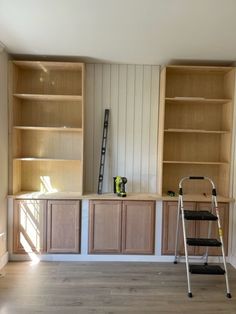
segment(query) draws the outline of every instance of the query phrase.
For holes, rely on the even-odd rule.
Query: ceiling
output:
[[[192,60],[207,61],[236,61],[236,0],[230,0],[42,0],[38,1],[32,0],[0,0],[0,41],[5,46],[7,51],[13,54],[78,57],[82,60],[104,62],[147,64],[162,64],[174,62],[187,62]]]

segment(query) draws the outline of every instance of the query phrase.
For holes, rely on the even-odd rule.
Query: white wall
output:
[[[8,57],[6,53],[2,51],[0,54],[0,268],[1,266],[1,259],[6,252],[7,251],[6,244],[7,220],[7,204],[8,182],[8,124],[7,95],[7,77]]]
[[[130,192],[144,192],[155,193],[157,190],[156,181],[157,183],[157,135],[158,115],[159,81],[159,66],[135,65],[97,64],[86,64],[86,73],[85,132],[85,192],[95,192],[97,191],[104,113],[104,109],[110,109],[110,113],[108,137],[108,148],[106,156],[103,190],[105,192],[112,192],[113,186],[113,176],[126,176],[128,180],[127,189]]]

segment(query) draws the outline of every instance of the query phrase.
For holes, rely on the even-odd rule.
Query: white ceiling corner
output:
[[[235,38],[236,22],[235,14],[236,10],[236,0],[113,0],[42,0],[38,1],[32,0],[0,0],[0,40],[11,54],[20,54],[50,56],[62,56],[87,58],[87,60],[96,60],[123,63],[152,64],[161,64],[168,63],[174,60],[194,60],[226,61],[230,62],[236,60],[236,42]]]

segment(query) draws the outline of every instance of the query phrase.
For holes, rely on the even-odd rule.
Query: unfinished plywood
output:
[[[233,77],[234,68],[230,67],[196,67],[187,66],[183,67],[179,66],[167,66],[166,97],[196,97],[210,99],[218,99],[233,98],[233,85],[231,81]],[[231,73],[230,78],[229,78],[228,74]]]
[[[215,100],[213,101],[196,100],[184,99],[173,99],[167,98],[165,101],[165,129],[191,129],[195,130],[218,131],[231,131],[231,124],[229,120],[231,116],[230,113],[232,110],[232,102],[220,100],[220,101]],[[210,119],[206,119],[207,116]]]
[[[74,192],[81,191],[82,187],[82,179],[78,175],[81,171],[82,164],[80,161],[64,160],[46,160],[14,160],[14,164],[20,164],[21,171],[21,175],[20,186],[20,191],[39,191],[44,193],[51,192]],[[14,192],[19,192],[19,190]]]
[[[48,158],[55,159],[82,160],[82,132],[62,132],[56,131],[52,132],[48,131],[30,130],[20,130],[16,129],[13,133],[18,140],[19,146],[20,146],[17,152],[13,155],[15,159],[16,158]]]
[[[76,128],[82,128],[82,101],[51,101],[27,100],[21,99],[19,100],[15,99],[15,107],[13,120],[14,126],[24,126],[53,127]]]
[[[163,143],[163,153],[158,162],[160,171],[163,168],[162,177],[157,183],[163,185],[159,192],[166,193],[170,190],[177,191],[179,180],[185,176],[209,176],[216,184],[219,193],[225,197],[229,197],[229,188],[231,157],[232,125],[232,119],[235,73],[234,68],[230,67],[176,66],[167,66],[163,71],[161,78],[162,93],[160,102],[161,106],[160,110],[159,135],[160,142]],[[209,189],[204,182],[199,183],[191,182],[186,184],[185,193],[198,194],[208,193]]]
[[[59,62],[55,62],[53,67],[53,62],[47,63],[48,62],[34,63],[38,66],[32,67],[33,62],[24,61],[24,66],[23,63],[12,61],[15,73],[16,71],[13,93],[24,94],[68,95],[82,95],[82,81],[83,65],[79,64],[73,68],[73,63],[68,67],[65,62],[63,67]]]
[[[83,140],[84,136],[83,132],[84,124],[83,120],[84,92],[84,65],[76,62],[52,62],[30,61],[11,61],[9,69],[9,113],[10,153],[10,180],[9,193],[19,193],[26,190],[28,191],[75,192],[82,194],[83,186]]]

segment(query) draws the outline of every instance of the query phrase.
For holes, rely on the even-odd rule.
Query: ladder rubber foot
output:
[[[231,293],[227,293],[227,298],[232,298]]]
[[[177,261],[174,261],[174,264],[177,264]]]
[[[193,297],[191,292],[189,292],[188,295],[189,298],[192,298]]]

